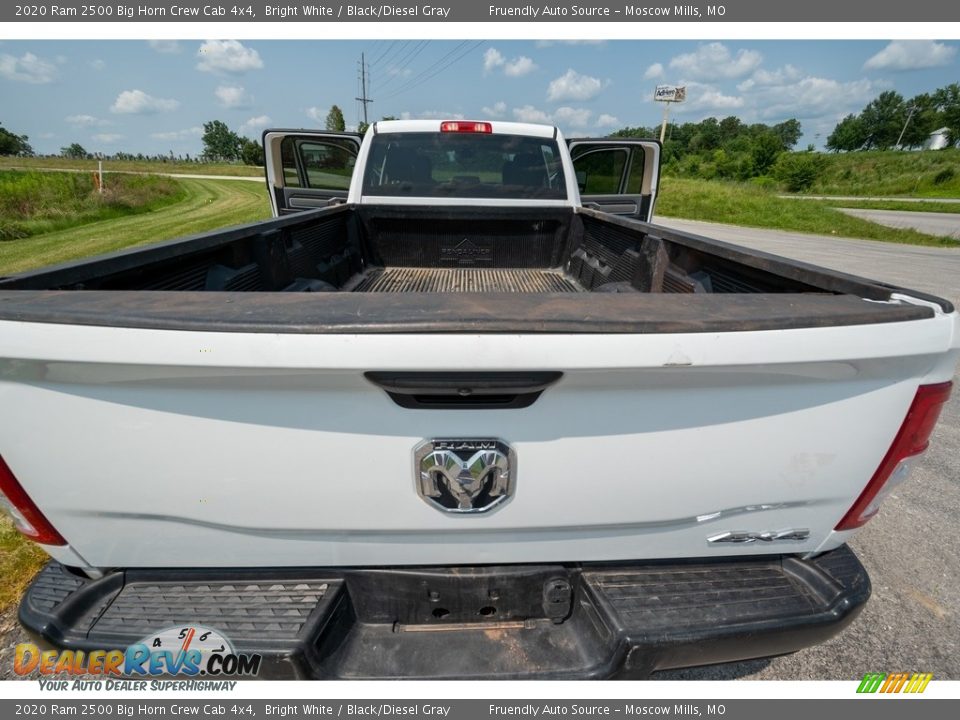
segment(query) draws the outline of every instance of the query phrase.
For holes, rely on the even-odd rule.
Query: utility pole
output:
[[[368,125],[368,104],[374,101],[367,96],[368,68],[365,62],[365,54],[362,52],[360,66],[361,92],[361,96],[354,99],[363,104],[363,121],[365,126]]]
[[[901,142],[911,118],[917,108],[916,106],[912,106],[908,108],[909,112],[902,130],[898,138],[896,145],[897,149],[901,149]]]

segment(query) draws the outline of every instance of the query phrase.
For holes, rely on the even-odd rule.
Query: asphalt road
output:
[[[916,211],[907,211],[837,208],[840,212],[889,227],[904,229],[914,229],[920,232],[932,235],[949,237],[960,240],[960,213],[943,213]]]
[[[867,524],[851,544],[872,577],[873,595],[862,614],[846,631],[827,643],[788,656],[657,674],[657,679],[726,679],[737,678],[794,680],[809,679],[832,680],[861,679],[865,672],[932,672],[935,679],[960,679],[960,525],[956,522],[960,509],[960,390],[956,390],[944,410],[927,453],[909,481],[887,500],[878,516]],[[660,224],[928,292],[947,298],[960,307],[960,249],[941,249],[764,230],[660,218]]]

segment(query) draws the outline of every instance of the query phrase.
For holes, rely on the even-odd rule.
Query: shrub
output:
[[[933,182],[936,185],[946,184],[956,176],[953,167],[948,167],[939,171],[934,177]]]
[[[785,153],[779,156],[774,166],[774,175],[784,186],[790,192],[801,192],[810,188],[824,169],[824,162],[820,155],[813,153]]]

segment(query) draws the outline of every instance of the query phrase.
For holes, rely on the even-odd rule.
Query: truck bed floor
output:
[[[547,293],[566,292],[584,292],[583,288],[558,270],[544,269],[445,268],[388,267],[371,269],[362,276],[351,291],[358,292],[455,292]]]

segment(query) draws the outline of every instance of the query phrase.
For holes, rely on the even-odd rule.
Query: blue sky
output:
[[[695,41],[423,41],[383,40],[357,41],[77,41],[0,41],[0,122],[11,131],[27,134],[38,153],[57,153],[60,147],[77,141],[89,151],[197,154],[201,149],[201,124],[218,118],[240,133],[256,138],[264,127],[321,127],[331,104],[341,105],[350,126],[358,121],[358,64],[362,51],[371,65],[370,116],[495,118],[557,123],[567,135],[605,134],[620,127],[659,124],[662,109],[651,100],[656,83],[687,84],[689,101],[672,116],[679,121],[736,115],[747,122],[778,122],[794,116],[803,122],[803,142],[821,146],[839,118],[859,110],[882,90],[893,89],[908,97],[960,80],[960,43],[953,41]]]

